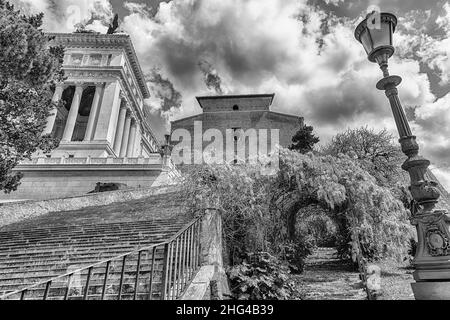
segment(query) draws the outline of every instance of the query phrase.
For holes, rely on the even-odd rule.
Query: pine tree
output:
[[[46,124],[46,120],[54,106],[52,102],[53,89],[56,82],[63,81],[63,73],[61,69],[63,61],[64,51],[63,47],[50,47],[49,43],[52,39],[41,30],[43,19],[43,14],[28,16],[22,14],[6,1],[0,0],[0,145],[0,189],[7,193],[16,190],[23,174],[11,171],[22,160],[31,158],[32,154],[38,150],[49,151],[56,146],[54,141],[48,136],[41,136]]]
[[[306,153],[311,152],[316,144],[320,142],[320,139],[313,134],[314,129],[312,126],[302,125],[300,129],[297,132],[292,139],[293,144],[289,148],[290,150],[295,151],[302,153]]]

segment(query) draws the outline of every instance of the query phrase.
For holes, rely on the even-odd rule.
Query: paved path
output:
[[[351,266],[337,258],[336,249],[332,248],[319,248],[313,255],[308,257],[304,273],[298,276],[297,281],[301,285],[305,295],[303,300],[366,300],[367,296],[361,285],[359,275]]]

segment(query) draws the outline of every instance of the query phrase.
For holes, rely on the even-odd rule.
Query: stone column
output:
[[[88,122],[86,131],[84,141],[91,141],[94,133],[94,127],[96,123],[98,111],[100,103],[103,86],[103,84],[96,84],[96,88],[95,93],[92,104]]]
[[[51,115],[47,118],[47,123],[45,128],[43,132],[43,135],[48,135],[52,133],[54,126],[58,110],[57,109],[56,105],[55,105],[51,111]],[[55,104],[57,104],[61,99],[64,90],[64,86],[61,84],[56,85],[56,86],[52,101]]]
[[[78,115],[80,103],[84,88],[80,85],[77,85],[76,88],[73,99],[71,107],[69,113],[66,125],[62,139],[62,141],[67,142],[71,142]]]
[[[94,134],[94,140],[99,141],[104,141],[109,143],[113,147],[119,113],[120,103],[120,86],[119,81],[114,81],[110,83],[107,83],[104,90],[102,102],[99,110],[98,115],[97,125]]]
[[[143,156],[143,147],[142,138],[139,144],[139,157],[142,158]]]
[[[120,108],[118,124],[116,132],[115,140],[114,145],[114,152],[119,156],[121,150],[122,140],[124,133],[125,123],[127,111],[127,107],[125,102],[123,100]]]
[[[137,124],[135,120],[133,120],[130,131],[129,138],[126,155],[128,158],[132,158],[134,155],[135,144],[137,131]]]
[[[140,145],[142,140],[142,136],[140,124],[138,123],[137,125],[135,141],[134,146],[133,156],[138,158],[138,156],[139,158],[141,153],[140,149]]]
[[[131,126],[131,116],[129,113],[126,117],[125,123],[123,136],[122,139],[121,147],[119,156],[122,158],[126,157],[127,151],[129,138]]]

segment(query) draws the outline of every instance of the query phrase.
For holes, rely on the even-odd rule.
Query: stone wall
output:
[[[128,188],[140,188],[151,187],[161,173],[161,170],[130,170],[124,169],[122,170],[104,170],[100,171],[80,170],[76,170],[56,171],[52,170],[36,171],[29,171],[25,172],[20,186],[18,190],[8,195],[4,194],[0,194],[0,200],[37,200],[54,199],[85,195],[95,189],[96,183],[119,183],[127,185]]]
[[[175,191],[175,187],[171,186],[164,186],[166,187],[140,189],[108,192],[86,195],[86,196],[61,199],[38,201],[32,201],[20,203],[12,203],[0,205],[0,227],[25,220],[31,218],[35,218],[51,212],[60,212],[77,210],[92,207],[103,206],[111,204],[146,198],[152,196],[164,194]]]
[[[216,129],[220,131],[225,139],[227,129],[231,129],[238,128],[246,131],[253,128],[257,130],[264,129],[268,130],[273,129],[279,129],[279,144],[284,147],[288,147],[292,142],[292,138],[299,129],[301,124],[303,123],[303,119],[299,117],[277,113],[269,111],[236,112],[230,111],[222,113],[207,113],[173,122],[172,123],[172,133],[178,129],[185,129],[190,133],[191,139],[191,147],[194,152],[194,124],[197,121],[202,123],[202,132],[212,129]],[[270,130],[267,133],[267,142],[268,140],[267,151],[270,152],[271,148],[275,147],[275,143],[271,139]],[[247,137],[246,144],[246,154],[248,157],[249,142]],[[212,143],[210,142],[203,142],[203,149]],[[224,139],[224,156],[226,153],[226,144]],[[172,145],[176,145],[181,141],[172,141]]]
[[[40,200],[64,198],[84,195],[94,190],[97,183],[113,183],[125,185],[123,189],[146,188],[170,184],[176,180],[176,170],[170,159],[164,159],[158,154],[146,159],[139,158],[35,158],[30,161],[22,163],[13,170],[24,173],[24,176],[18,190],[9,194],[0,194],[0,202],[16,200]]]
[[[222,219],[220,211],[216,210],[207,210],[205,215],[202,220],[201,229],[201,261],[202,267],[187,289],[181,300],[210,300],[215,298],[220,299],[225,299],[230,292],[228,281],[223,262],[223,254]],[[211,297],[211,285],[215,286],[218,297]]]

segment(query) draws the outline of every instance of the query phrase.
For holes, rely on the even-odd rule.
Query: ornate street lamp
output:
[[[415,137],[412,133],[406,116],[399,99],[397,88],[402,81],[401,77],[389,74],[388,67],[388,59],[394,54],[393,37],[397,24],[397,19],[395,15],[388,13],[371,13],[356,28],[355,37],[363,46],[368,55],[369,61],[378,63],[383,73],[384,78],[377,83],[377,89],[384,91],[388,97],[399,134],[402,150],[408,158],[401,167],[409,173],[411,180],[410,190],[414,200],[412,207],[412,223],[416,226],[418,235],[418,245],[414,263],[415,268],[414,277],[416,281],[412,286],[416,299],[450,299],[450,234],[449,229],[450,217],[445,210],[436,210],[440,194],[435,181],[427,181],[426,176],[430,161],[419,155],[419,147]]]

